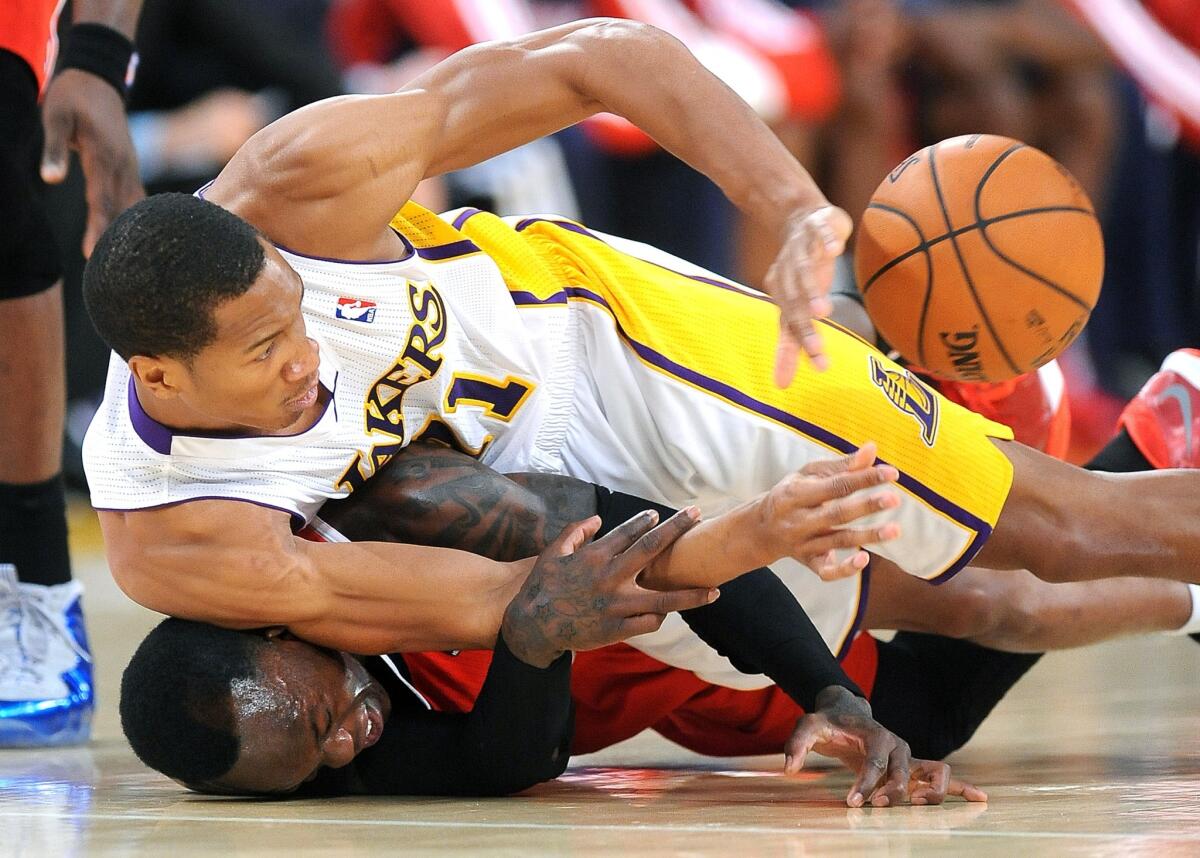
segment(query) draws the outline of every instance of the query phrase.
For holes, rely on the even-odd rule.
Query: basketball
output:
[[[1061,165],[1037,149],[1008,138],[983,134],[948,139],[916,152],[897,166],[878,186],[860,224],[855,261],[857,282],[868,312],[881,336],[908,361],[940,378],[962,381],[1001,381],[1036,369],[1061,353],[1082,330],[1098,298],[1103,271],[1103,240],[1093,206],[1081,186]]]

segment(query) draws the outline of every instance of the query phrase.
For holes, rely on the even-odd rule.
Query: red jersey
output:
[[[37,78],[39,91],[43,88],[53,68],[57,50],[57,20],[65,0],[3,0],[0,4],[0,49],[5,49],[23,58],[30,66]]]

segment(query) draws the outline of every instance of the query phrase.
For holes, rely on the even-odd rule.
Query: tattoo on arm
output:
[[[373,479],[347,499],[326,503],[320,515],[349,539],[414,543],[462,549],[503,562],[537,555],[570,523],[596,513],[595,491],[590,484],[567,477],[543,474],[518,475],[509,479],[457,450],[427,444],[414,444],[405,449]]]

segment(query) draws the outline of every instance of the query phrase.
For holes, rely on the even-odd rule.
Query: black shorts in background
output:
[[[59,253],[44,208],[45,187],[38,176],[43,137],[39,113],[36,77],[25,60],[13,53],[0,48],[0,299],[21,297],[44,290],[58,280],[61,274]]]

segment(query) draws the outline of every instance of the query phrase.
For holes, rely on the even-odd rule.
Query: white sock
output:
[[[1167,634],[1176,635],[1186,635],[1200,633],[1200,585],[1196,584],[1188,584],[1189,593],[1191,597],[1192,611],[1189,619],[1181,628],[1167,632]]]

